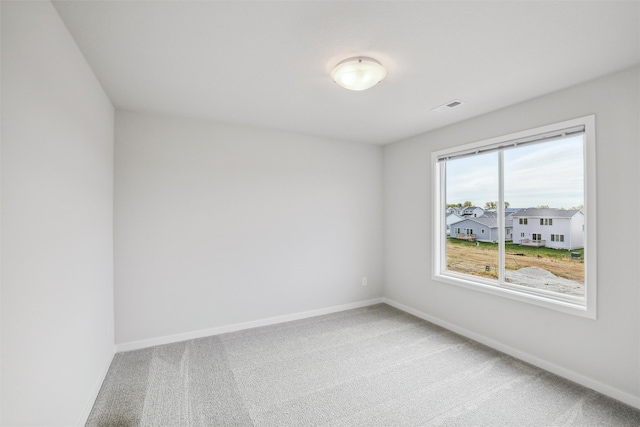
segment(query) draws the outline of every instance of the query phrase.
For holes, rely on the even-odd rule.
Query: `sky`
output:
[[[504,151],[505,201],[509,202],[511,208],[523,208],[547,205],[552,208],[563,208],[567,209],[584,204],[584,196],[583,135],[576,135],[559,140],[522,146]],[[447,161],[446,167],[447,179],[447,188],[446,203],[463,203],[470,200],[474,206],[484,207],[486,201],[498,201],[498,153],[494,152]]]

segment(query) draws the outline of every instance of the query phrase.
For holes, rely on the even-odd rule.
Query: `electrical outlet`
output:
[[[367,277],[363,277],[362,280],[362,286],[366,286],[368,285],[368,281]]]

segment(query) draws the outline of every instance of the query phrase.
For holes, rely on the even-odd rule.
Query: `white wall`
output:
[[[116,344],[130,343],[351,303],[381,296],[382,180],[382,148],[377,146],[336,141],[283,132],[118,111],[116,117],[115,194],[115,296]],[[368,287],[361,286],[362,276],[368,276]]]
[[[2,28],[2,160],[1,164],[2,238],[1,311],[2,329],[2,425],[77,425],[86,415],[114,353],[112,228],[113,204],[113,107],[51,4],[47,2],[12,2],[2,1]]]
[[[637,219],[640,207],[637,188],[640,181],[638,164],[640,132],[639,127],[640,71],[634,68],[538,98],[486,115],[386,146],[384,152],[385,293],[387,297],[467,332],[553,366],[603,386],[599,388],[640,406],[640,339],[639,246],[636,238],[620,238],[619,227],[620,213],[625,212]],[[431,277],[432,238],[431,233],[431,198],[432,190],[430,158],[431,151],[459,145],[583,116],[596,114],[597,162],[598,317],[595,321],[435,281]]]

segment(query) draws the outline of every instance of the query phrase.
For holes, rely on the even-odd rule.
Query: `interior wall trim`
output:
[[[103,383],[105,379],[112,362],[115,355],[115,346],[112,353],[109,357],[108,357],[101,370],[97,378],[89,396],[82,412],[79,420],[77,424],[79,426],[85,426],[94,405]]]
[[[137,341],[127,342],[116,344],[116,352],[123,352],[141,349],[155,346],[211,336],[247,329],[281,323],[313,317],[383,303],[383,297],[372,299],[330,307],[296,313],[257,320],[189,332]]]
[[[640,410],[640,396],[636,396],[566,368],[504,344],[492,339],[441,319],[386,297],[383,297],[383,302],[391,306],[442,327],[448,330],[485,345],[542,369],[586,387],[636,408]]]

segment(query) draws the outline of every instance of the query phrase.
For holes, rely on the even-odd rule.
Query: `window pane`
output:
[[[446,204],[447,210],[446,223],[453,231],[447,236],[446,249],[446,269],[449,271],[498,280],[498,235],[496,209],[498,197],[498,153],[494,152],[446,161]]]
[[[584,257],[584,193],[583,134],[571,137],[543,143],[529,145],[504,151],[504,199],[509,202],[514,234],[521,237],[505,242],[505,282],[571,295],[585,296],[584,283],[585,272]]]

